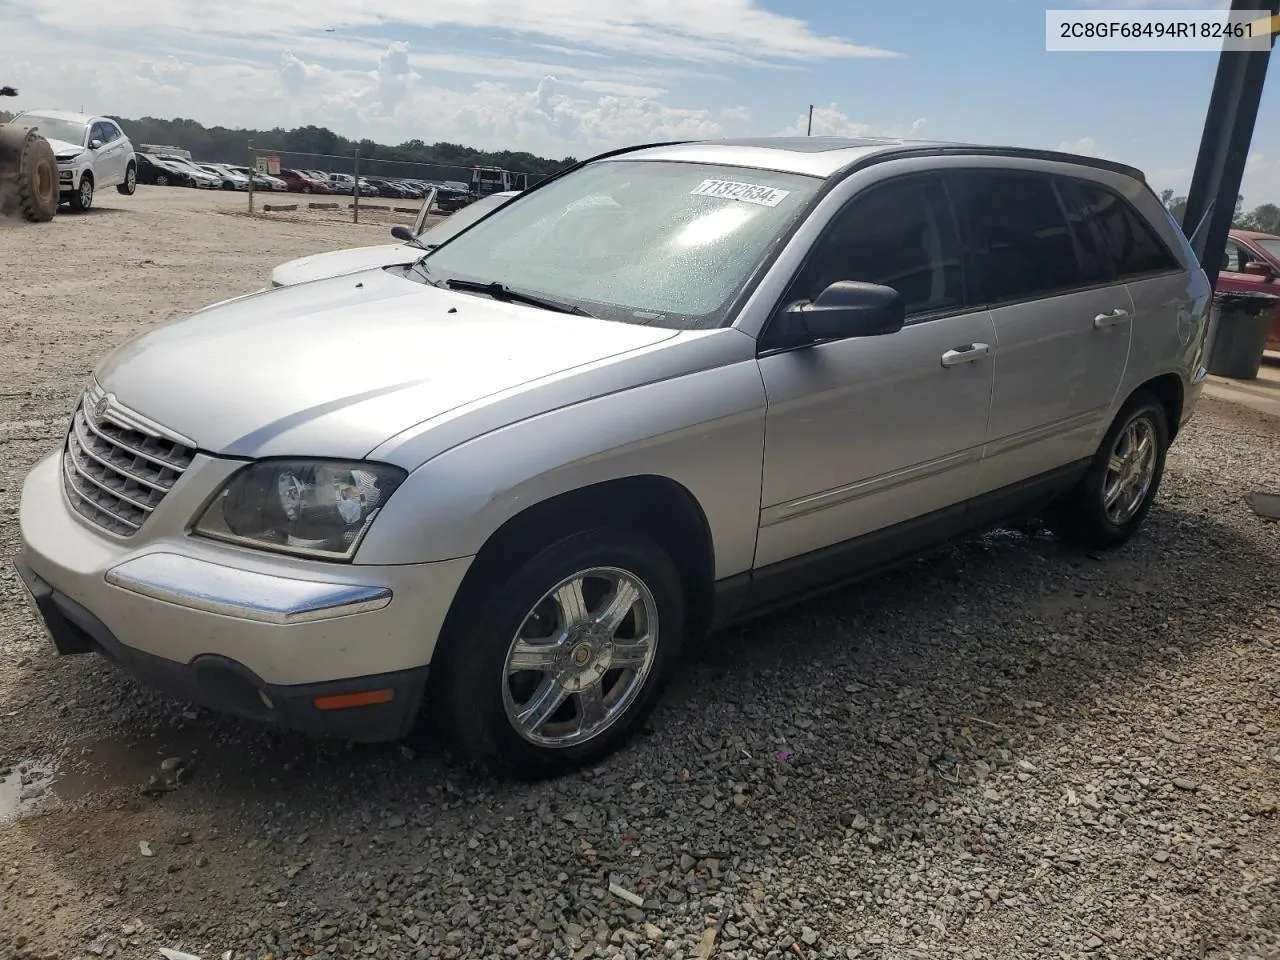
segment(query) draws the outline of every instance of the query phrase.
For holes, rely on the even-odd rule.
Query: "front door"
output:
[[[908,313],[906,326],[895,334],[823,342],[790,349],[770,349],[770,324],[761,336],[759,361],[768,403],[757,569],[932,514],[954,518],[973,489],[991,401],[995,339],[990,314],[966,307],[961,249],[954,214],[941,180],[933,175],[911,175],[876,184],[857,194],[835,215],[813,247],[782,303],[813,299],[831,283],[842,280],[869,281],[893,287],[903,295]]]

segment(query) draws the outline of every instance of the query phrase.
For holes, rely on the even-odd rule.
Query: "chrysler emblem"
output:
[[[100,420],[105,417],[111,405],[111,395],[103,395],[94,402],[92,410],[95,420]]]

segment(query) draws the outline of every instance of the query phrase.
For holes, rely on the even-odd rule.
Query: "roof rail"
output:
[[[1011,147],[998,147],[974,145],[934,145],[914,147],[905,146],[880,150],[852,162],[839,172],[841,176],[881,161],[914,157],[945,156],[980,156],[1043,160],[1091,167],[1125,175],[1141,183],[1146,184],[1145,174],[1140,169],[1115,161],[1057,151]]]

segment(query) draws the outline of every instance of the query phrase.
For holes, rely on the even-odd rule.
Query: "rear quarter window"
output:
[[[1114,263],[1117,275],[1121,279],[1146,274],[1179,270],[1179,264],[1145,219],[1118,195],[1097,184],[1082,180],[1074,180],[1073,185],[1088,218],[1097,228]]]

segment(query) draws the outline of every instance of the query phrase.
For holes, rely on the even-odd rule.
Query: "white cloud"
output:
[[[281,84],[285,91],[294,96],[300,95],[311,83],[324,75],[326,69],[319,65],[305,62],[289,50],[285,50],[281,55],[278,71]]]
[[[1075,141],[1063,141],[1057,145],[1056,150],[1063,152],[1102,159],[1115,159],[1100,149],[1094,138],[1085,136]]]
[[[191,72],[191,64],[183,62],[171,55],[159,61],[144,60],[138,70],[138,76],[145,80],[150,81],[163,88],[168,88],[172,90],[179,90],[187,86],[190,80]]]
[[[512,32],[570,48],[579,47],[669,59],[732,62],[778,59],[803,61],[839,57],[889,57],[900,55],[890,50],[814,33],[803,20],[763,9],[756,0],[701,0],[697,4],[668,0],[452,0],[443,3],[418,0],[384,0],[376,5],[337,0],[311,0],[307,6],[307,23],[344,32],[450,27]],[[64,0],[7,0],[7,22],[29,18],[66,34],[91,37],[118,30],[120,23],[138,24],[136,34],[179,35],[233,40],[245,32],[246,24],[242,17],[229,17],[222,6],[205,4],[157,4],[149,0],[115,0],[110,5]],[[252,8],[252,32],[285,41],[300,34],[299,9],[295,0],[256,0]]]
[[[917,119],[906,125],[899,124],[884,126],[854,120],[840,110],[836,103],[813,107],[812,136],[917,138],[926,122],[925,118]],[[809,127],[809,114],[807,110],[797,116],[795,123],[777,132],[779,136],[805,136]]]

